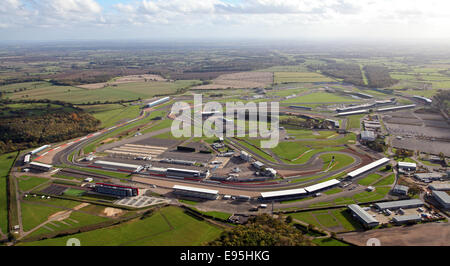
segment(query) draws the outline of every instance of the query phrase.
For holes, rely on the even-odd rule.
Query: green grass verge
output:
[[[144,219],[138,219],[110,227],[68,236],[21,244],[25,245],[46,246],[65,246],[67,240],[74,237],[79,239],[82,246],[118,246],[122,245],[133,246],[172,246],[177,245],[181,246],[200,245],[215,239],[221,234],[222,229],[203,221],[201,221],[185,213],[182,209],[173,206],[159,209],[149,217]]]

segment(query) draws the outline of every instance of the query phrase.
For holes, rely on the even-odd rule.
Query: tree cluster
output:
[[[272,218],[270,215],[264,214],[249,219],[249,221],[244,225],[239,225],[230,230],[224,231],[218,239],[209,243],[212,246],[310,246],[314,244],[302,234],[301,231],[291,225],[282,218]]]
[[[101,122],[87,113],[79,111],[68,112],[48,113],[42,115],[38,115],[23,117],[9,117],[0,119],[0,153],[8,152],[20,149],[24,149],[43,144],[57,142],[81,136],[97,130]]]
[[[374,88],[382,88],[391,86],[397,83],[398,81],[399,80],[392,79],[389,73],[389,69],[383,66],[368,65],[364,67],[365,74],[367,78],[368,84],[369,87]]]

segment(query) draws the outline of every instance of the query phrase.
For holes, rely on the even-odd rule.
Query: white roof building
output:
[[[388,158],[383,158],[364,166],[349,173],[348,174],[347,176],[351,178],[354,178],[364,173],[374,169],[390,161],[390,159]]]
[[[417,165],[416,163],[406,162],[398,162],[398,167],[401,169],[408,169],[412,170],[416,169]]]

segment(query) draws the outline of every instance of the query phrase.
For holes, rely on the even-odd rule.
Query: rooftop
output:
[[[377,203],[373,204],[379,209],[392,209],[405,207],[406,208],[410,206],[422,205],[425,203],[424,202],[418,199],[412,199],[408,200],[393,201],[387,202]]]
[[[360,218],[367,224],[374,223],[378,223],[378,221],[368,213],[362,209],[359,205],[355,204],[350,204],[352,205],[348,205],[348,208]]]

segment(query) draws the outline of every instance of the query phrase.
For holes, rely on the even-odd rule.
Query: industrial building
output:
[[[439,184],[432,184],[428,186],[429,189],[439,191],[449,191],[450,189],[450,183],[443,183]]]
[[[432,194],[435,200],[439,202],[446,210],[450,209],[450,195],[443,191],[438,191],[434,190],[433,189]]]
[[[417,164],[416,163],[406,162],[397,162],[399,163],[397,165],[399,169],[406,171],[415,171],[417,167]]]
[[[100,183],[96,183],[95,188],[94,186],[94,191],[98,193],[110,195],[120,197],[128,197],[137,196],[139,193],[137,188],[125,186],[116,185],[112,184]]]
[[[278,200],[285,199],[298,198],[306,195],[307,193],[305,189],[303,188],[299,188],[297,189],[283,190],[277,191],[261,192],[261,199],[264,200]]]
[[[54,167],[51,165],[45,164],[37,162],[32,162],[29,164],[29,168],[41,171],[49,171]]]
[[[164,178],[167,174],[167,170],[166,168],[152,167],[148,167],[145,171],[151,175],[158,176],[164,176]]]
[[[163,159],[159,161],[162,163],[174,164],[183,165],[192,166],[196,164],[196,161],[181,160],[173,159],[167,158],[169,159]]]
[[[335,115],[336,116],[345,116],[352,115],[365,114],[369,112],[369,110],[365,109],[363,110],[354,111],[346,112],[342,112]]]
[[[242,150],[240,153],[240,158],[245,161],[247,162],[251,160],[251,155],[247,153],[248,152]]]
[[[333,179],[320,183],[310,186],[303,188],[309,193],[315,193],[325,189],[327,189],[337,185],[341,182],[340,181],[336,179]]]
[[[170,100],[170,97],[165,97],[163,98],[162,98],[158,100],[148,103],[145,107],[148,108],[159,105],[160,104],[161,104]]]
[[[24,157],[23,163],[24,165],[30,163],[31,155],[32,154],[26,154]]]
[[[373,205],[380,210],[384,210],[388,209],[393,210],[401,208],[404,209],[420,207],[424,206],[424,202],[418,199],[411,199],[409,200],[392,201],[388,202],[376,203]]]
[[[422,96],[414,95],[413,98],[422,102],[426,104],[431,104],[432,102],[432,100],[428,98]]]
[[[348,178],[354,178],[377,168],[389,162],[391,160],[388,158],[383,158],[364,166],[349,173],[347,175]]]
[[[398,106],[383,108],[377,109],[378,113],[379,112],[394,111],[404,109],[414,108],[417,105],[413,104],[408,105]]]
[[[412,223],[416,223],[421,221],[422,219],[420,215],[416,214],[414,215],[402,215],[393,217],[392,221],[396,224],[400,225],[401,224]]]
[[[339,121],[330,119],[325,119],[325,121],[332,123],[335,128],[340,128],[340,124]]]
[[[358,205],[356,204],[350,204],[352,205],[348,205],[348,207],[353,216],[358,220],[367,228],[374,227],[380,224],[379,223],[374,217],[373,217]]]
[[[294,105],[290,105],[289,108],[300,109],[308,110],[312,110],[312,109],[311,107],[301,106]]]
[[[376,137],[374,132],[372,131],[361,131],[361,141],[366,142],[371,142],[375,141]]]
[[[374,104],[361,104],[363,105],[358,105],[345,107],[341,108],[336,108],[336,112],[340,113],[344,112],[348,112],[360,110],[368,109],[374,106]]]
[[[33,150],[29,153],[32,155],[39,153],[41,151],[45,150],[45,149],[50,147],[50,145],[44,145],[40,147],[35,149],[36,150]]]
[[[444,174],[435,172],[431,172],[433,173],[416,173],[415,172],[414,177],[420,181],[425,182],[431,181],[434,180],[439,180],[444,177]]]
[[[264,164],[258,161],[253,162],[252,164],[256,169],[261,170],[264,166]]]
[[[392,190],[392,192],[398,194],[403,195],[407,195],[409,190],[409,187],[401,185],[395,185]]]
[[[200,171],[196,170],[183,169],[173,168],[167,168],[167,173],[166,171],[167,177],[171,177],[180,178],[180,177],[185,178],[190,178],[199,179],[202,177],[202,173]]]
[[[184,186],[180,185],[173,185],[174,193],[178,195],[192,197],[213,200],[217,199],[218,195],[218,191],[216,190],[205,189],[201,188]]]
[[[142,171],[144,167],[140,165],[129,164],[123,163],[114,162],[108,161],[98,160],[93,163],[96,165],[89,165],[92,167],[101,167],[99,168],[114,170],[126,172],[137,172]],[[99,165],[101,166],[96,166]]]
[[[303,188],[284,190],[277,191],[261,192],[261,199],[264,200],[283,200],[297,198],[315,193],[325,189],[328,189],[339,184],[341,182],[335,179],[331,180],[327,181],[310,186]]]

